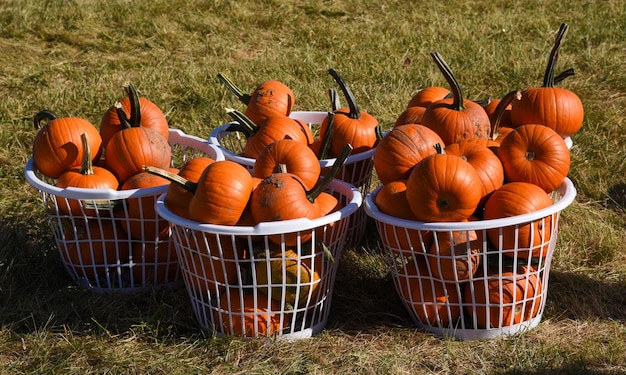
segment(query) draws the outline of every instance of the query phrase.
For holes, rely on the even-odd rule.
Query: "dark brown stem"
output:
[[[560,27],[553,47],[550,55],[544,76],[543,83],[543,87],[554,87],[555,81],[555,69],[562,41],[567,33],[568,29],[568,25],[564,23]]]
[[[198,183],[192,182],[174,173],[168,171],[161,168],[150,166],[144,165],[143,170],[147,172],[164,178],[172,182],[177,184],[187,190],[193,193],[197,190]]]
[[[130,117],[128,120],[131,127],[137,127],[141,126],[141,114],[140,99],[135,87],[131,83],[125,87],[125,91],[129,99],[130,103]]]
[[[341,105],[338,93],[336,89],[332,88],[330,89],[329,90],[329,94],[331,102],[331,106],[332,112],[333,112],[341,108]]]
[[[316,184],[311,190],[307,192],[307,197],[311,203],[314,203],[317,197],[323,192],[336,176],[339,172],[341,168],[344,164],[346,160],[351,153],[353,148],[350,144],[346,144],[346,145],[339,155],[337,157],[333,165],[328,172],[323,178],[319,180]]]
[[[327,126],[324,133],[321,142],[318,160],[327,159],[328,155],[332,141],[333,134],[334,128],[334,116],[335,116],[333,112],[329,112],[327,116]]]
[[[500,126],[500,123],[502,119],[507,107],[515,100],[521,100],[521,92],[517,91],[518,90],[513,90],[508,93],[503,97],[501,99],[496,108],[494,112],[495,114],[494,125],[493,123],[490,136],[493,140]]]
[[[125,129],[133,127],[129,120],[127,116],[121,103],[121,102],[117,101],[114,105],[121,127]]]
[[[39,111],[34,117],[33,120],[35,129],[40,129],[41,127],[41,122],[44,121],[51,121],[57,119],[58,117],[56,113],[50,110],[46,109]]]
[[[568,77],[572,76],[576,73],[575,72],[573,68],[570,68],[562,72],[554,78],[554,84],[558,84],[559,83]]]
[[[435,62],[439,69],[450,86],[453,97],[452,109],[459,111],[465,110],[463,94],[461,87],[456,79],[453,74],[449,67],[438,52],[433,52],[431,56]]]
[[[350,89],[342,78],[335,70],[331,68],[327,71],[333,78],[339,86],[343,93],[348,103],[350,111],[348,116],[353,119],[358,119],[361,115],[359,107],[353,94]]]

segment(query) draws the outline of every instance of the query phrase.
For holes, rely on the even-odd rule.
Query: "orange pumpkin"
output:
[[[117,179],[109,170],[97,166],[93,166],[89,141],[86,132],[81,135],[83,155],[82,163],[80,167],[74,167],[67,170],[60,175],[56,183],[56,187],[63,188],[72,187],[76,188],[97,189],[105,189],[118,190],[119,184]],[[83,215],[91,216],[95,215],[95,210],[83,207],[79,200],[73,199],[67,199],[56,196],[57,204],[60,210],[64,213],[78,216]]]
[[[454,326],[459,317],[461,312],[460,305],[461,297],[455,284],[446,284],[436,279],[431,278],[427,266],[422,258],[409,259],[408,263],[399,271],[397,288],[401,298],[404,300],[407,306],[415,315],[420,322],[426,325],[447,328]]]
[[[125,233],[113,220],[90,220],[85,224],[76,222],[71,226],[65,227],[63,245],[60,249],[63,259],[79,278],[86,278],[91,279],[104,276],[109,272],[114,272],[115,268],[127,263],[129,259],[130,240],[128,241]]]
[[[412,97],[407,104],[407,108],[416,107],[421,107],[425,108],[429,106],[435,102],[445,98],[451,94],[450,90],[446,88],[438,86],[429,86],[417,91]]]
[[[417,219],[421,221],[460,221],[467,220],[477,208],[483,195],[483,187],[475,168],[459,156],[442,153],[436,153],[419,162],[413,169],[407,181],[407,197],[411,210]]]
[[[246,106],[245,114],[254,124],[259,124],[270,117],[279,116],[289,116],[293,108],[295,101],[295,96],[292,90],[288,86],[281,82],[276,80],[268,80],[262,83],[255,88],[251,95],[245,93],[241,90],[228,78],[224,75],[220,73],[217,78]]]
[[[413,168],[421,161],[425,158],[436,153],[435,144],[443,144],[442,139],[432,130],[422,125],[414,124],[408,124],[393,128],[382,138],[378,145],[374,154],[374,167],[379,180],[384,184],[397,180],[408,179]]]
[[[166,139],[156,131],[145,127],[131,127],[118,132],[112,136],[107,145],[105,151],[107,167],[117,176],[121,184],[134,174],[142,172],[145,165],[166,169],[170,166],[171,158],[171,148]]]
[[[368,113],[360,110],[353,93],[339,74],[333,69],[328,69],[329,73],[340,87],[348,103],[349,108],[341,108],[333,111],[334,115],[333,122],[333,136],[330,144],[329,155],[334,157],[340,154],[346,144],[350,144],[353,149],[352,153],[356,154],[367,151],[375,147],[382,135],[381,127],[375,117]],[[329,117],[327,116],[320,125],[320,138],[323,139],[329,125]]]
[[[490,273],[485,276],[475,278],[472,282],[465,284],[464,301],[467,313],[476,321],[477,328],[497,328],[506,327],[528,321],[537,316],[541,307],[543,294],[541,278],[536,270],[532,267],[523,266],[515,271],[507,271],[500,273]]]
[[[513,102],[511,110],[511,123],[515,127],[527,124],[541,124],[551,128],[562,137],[570,136],[576,133],[582,126],[584,118],[584,109],[580,98],[573,92],[563,88],[555,87],[555,68],[562,41],[568,30],[568,24],[561,24],[551,53],[548,62],[541,87],[529,88],[523,91],[521,100]]]
[[[502,251],[504,255],[511,257],[517,256],[521,261],[528,261],[528,257],[546,257],[548,252],[550,239],[553,234],[552,224],[552,215],[529,223],[525,223],[487,230],[487,236],[491,244]],[[512,182],[504,184],[500,189],[493,192],[486,201],[483,215],[485,220],[512,217],[533,212],[551,206],[553,203],[548,194],[541,188],[533,184],[522,182]]]
[[[317,182],[320,176],[321,170],[320,163],[315,154],[306,144],[289,139],[282,139],[268,144],[262,152],[257,156],[253,169],[253,176],[263,179],[276,172],[279,172],[279,166],[284,165],[287,171],[296,175],[300,178],[306,189],[311,189]]]
[[[53,111],[43,110],[34,115],[34,126],[39,130],[33,142],[32,153],[33,161],[37,170],[47,177],[56,179],[67,169],[81,165],[83,158],[83,151],[81,135],[86,134],[89,141],[89,148],[92,153],[92,163],[100,159],[102,139],[97,129],[89,121],[79,118],[73,117],[59,118]],[[42,127],[41,122],[50,121]]]
[[[169,211],[178,216],[185,218],[189,218],[189,203],[194,193],[175,183],[169,184],[167,193],[164,202]],[[196,157],[186,161],[181,167],[178,173],[178,175],[193,183],[197,183],[205,168],[216,161],[208,157]]]
[[[125,217],[121,221],[122,226],[127,233],[134,239],[151,241],[168,233],[169,227],[168,221],[162,219],[158,216],[154,207],[157,199],[156,195],[147,195],[136,198],[126,198],[126,212],[119,212],[119,215]],[[145,172],[141,172],[132,176],[123,183],[119,190],[128,190],[148,188],[167,185],[170,183],[167,179]]]
[[[281,309],[279,303],[260,293],[251,294],[242,292],[238,289],[231,289],[226,293],[222,294],[219,299],[219,305],[212,308],[213,312],[212,316],[214,325],[218,331],[228,335],[248,337],[267,337],[279,334],[283,327],[281,326],[280,313]]]
[[[129,127],[138,127],[140,126],[154,130],[167,140],[169,136],[169,126],[166,118],[162,111],[156,104],[144,97],[140,97],[132,84],[124,87],[127,96],[123,99],[109,108],[104,114],[100,123],[100,133],[102,137],[102,144],[105,149],[107,144],[113,135],[118,132]]]
[[[422,124],[436,132],[442,139],[445,145],[457,142],[463,139],[472,138],[489,138],[490,128],[490,123],[488,115],[480,104],[463,98],[463,94],[460,86],[448,66],[437,52],[431,55],[451,87],[453,98],[442,99],[432,104],[427,108],[422,117]]]
[[[477,232],[470,230],[463,230],[461,231],[438,232],[435,240],[428,252],[427,258],[433,276],[445,282],[462,282],[470,279],[477,271],[480,264],[483,243],[478,240]]]
[[[570,153],[566,143],[554,130],[543,125],[529,124],[518,127],[503,139],[498,150],[498,156],[502,163],[507,181],[526,182],[539,186],[547,192],[551,192],[561,185],[569,173],[570,165]]]

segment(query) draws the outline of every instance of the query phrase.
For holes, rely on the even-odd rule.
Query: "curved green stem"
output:
[[[521,100],[521,91],[513,90],[508,93],[502,97],[496,108],[494,112],[496,116],[493,123],[490,136],[491,139],[494,139],[494,135],[496,134],[503,116],[506,111],[507,106],[511,104],[515,100]]]
[[[550,55],[544,76],[543,83],[543,87],[554,87],[555,81],[555,69],[562,41],[567,33],[568,29],[568,25],[564,23],[560,27],[553,47]]]
[[[129,99],[130,103],[130,117],[128,121],[131,127],[137,127],[141,126],[141,112],[139,96],[137,92],[135,87],[131,84],[125,87],[125,91]]]
[[[327,71],[333,78],[339,86],[343,93],[347,101],[350,110],[349,117],[353,119],[358,119],[361,115],[359,107],[353,94],[350,89],[345,82],[341,77],[335,70],[331,68]]]
[[[453,102],[452,107],[454,110],[461,111],[465,109],[464,104],[464,100],[462,90],[458,82],[449,67],[438,52],[433,52],[431,56],[442,73],[444,77],[450,86],[453,97]]]
[[[164,178],[172,182],[177,184],[183,188],[193,193],[196,191],[198,184],[190,181],[174,173],[168,171],[161,168],[150,166],[144,165],[143,170],[147,172]]]
[[[253,122],[243,113],[235,109],[230,108],[226,108],[227,113],[231,118],[237,122],[237,124],[233,124],[227,129],[230,131],[240,131],[248,138],[255,134],[259,130],[259,126]]]
[[[50,110],[46,109],[40,111],[34,116],[33,120],[35,129],[40,129],[41,127],[41,122],[45,120],[46,121],[50,121],[54,120],[58,118],[58,115],[54,112]]]
[[[218,78],[243,104],[248,105],[251,99],[251,97],[249,94],[245,93],[234,84],[229,78],[225,76],[221,73],[218,73]]]
[[[328,155],[332,141],[333,134],[334,128],[334,118],[335,114],[333,112],[329,112],[327,116],[327,126],[323,137],[321,142],[318,160],[327,159]]]
[[[350,144],[346,144],[346,145],[339,155],[337,157],[333,165],[328,172],[323,178],[319,180],[316,184],[311,190],[307,192],[307,198],[310,202],[314,203],[317,197],[323,192],[336,176],[339,172],[341,168],[344,164],[346,160],[351,153],[353,148]]]

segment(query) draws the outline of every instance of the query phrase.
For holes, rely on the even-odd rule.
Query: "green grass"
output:
[[[624,109],[626,105],[626,70],[624,64],[626,10],[621,1],[481,1],[424,3],[403,1],[180,1],[35,1],[10,0],[0,3],[0,283],[0,373],[283,373],[287,374],[326,373],[400,374],[405,373],[506,374],[616,374],[626,372],[626,248],[622,243],[626,225]],[[198,328],[185,290],[162,290],[136,295],[101,295],[76,288],[63,268],[38,195],[22,177],[36,133],[31,117],[45,107],[65,116],[80,116],[97,125],[104,111],[122,95],[122,86],[129,81],[165,111],[171,126],[202,137],[229,119],[223,108],[240,105],[215,77],[221,71],[247,90],[270,78],[288,83],[296,95],[296,110],[329,110],[327,91],[334,83],[326,71],[332,66],[348,81],[362,109],[374,115],[388,130],[413,93],[421,87],[446,84],[428,54],[440,51],[471,99],[502,96],[510,90],[539,86],[556,31],[562,21],[570,25],[556,71],[574,67],[576,74],[560,84],[578,94],[586,107],[583,128],[573,138],[571,177],[579,192],[576,200],[561,216],[559,238],[552,267],[548,300],[542,323],[532,331],[512,338],[465,342],[436,338],[415,328],[396,295],[379,240],[374,233],[359,248],[347,249],[340,263],[328,328],[311,339],[288,343],[213,337]]]

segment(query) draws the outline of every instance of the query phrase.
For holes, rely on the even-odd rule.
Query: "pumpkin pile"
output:
[[[147,165],[179,171],[171,166],[172,149],[168,142],[169,126],[165,116],[158,106],[146,98],[140,96],[132,84],[125,87],[126,97],[112,105],[104,112],[98,127],[83,118],[73,117],[60,117],[50,110],[42,110],[34,116],[35,127],[39,129],[33,143],[32,156],[35,169],[57,187],[64,188],[127,190],[150,188],[169,184],[168,180],[145,172],[142,166]],[[132,257],[135,263],[156,264],[170,263],[175,268],[167,270],[157,266],[154,274],[148,274],[147,267],[133,267],[134,280],[153,280],[157,283],[174,281],[176,274],[176,254],[173,246],[164,246],[167,251],[157,249],[157,241],[167,241],[169,236],[169,223],[159,218],[154,208],[156,197],[150,195],[118,201],[89,201],[55,196],[59,211],[63,214],[86,220],[74,220],[65,228],[64,233],[68,248],[61,252],[65,261],[74,267],[79,277],[95,278],[107,272],[102,268],[106,264],[127,264]]]
[[[374,167],[382,184],[372,199],[382,213],[405,220],[424,222],[462,222],[508,218],[541,210],[552,205],[551,194],[566,180],[570,167],[570,153],[564,138],[574,134],[581,128],[584,113],[580,100],[572,91],[555,87],[554,70],[561,42],[568,29],[564,23],[559,31],[547,67],[542,87],[510,92],[489,108],[464,98],[462,89],[449,67],[438,53],[430,54],[450,86],[450,90],[439,87],[426,88],[416,93],[393,127],[379,143],[374,156]],[[415,302],[413,309],[424,324],[448,327],[461,315],[460,302],[481,308],[467,308],[469,314],[476,314],[476,323],[480,328],[499,327],[528,320],[536,315],[541,304],[542,286],[535,264],[544,262],[553,226],[551,215],[533,222],[491,229],[438,232],[421,231],[387,225],[381,228],[383,240],[399,256],[414,255],[401,272],[399,292],[405,299]],[[496,254],[495,265],[481,266],[485,251]],[[457,306],[450,311],[435,311],[433,306],[443,308],[448,304]],[[486,306],[505,304],[488,313]],[[415,285],[421,282],[429,284],[423,288]]]
[[[286,138],[301,142],[313,150],[318,159],[334,158],[340,154],[347,143],[353,146],[352,155],[373,149],[382,137],[382,128],[374,116],[360,109],[354,95],[345,81],[335,69],[329,69],[328,72],[342,91],[348,103],[348,107],[341,107],[335,90],[330,88],[332,109],[321,123],[318,134],[314,134],[310,126],[302,121],[289,117],[294,107],[295,99],[293,91],[281,81],[271,80],[263,82],[255,88],[251,94],[247,95],[222,73],[218,75],[219,80],[247,107],[243,113],[229,108],[227,112],[235,122],[226,130],[242,132],[247,140],[240,155],[247,158],[256,159],[261,151],[272,142]]]

